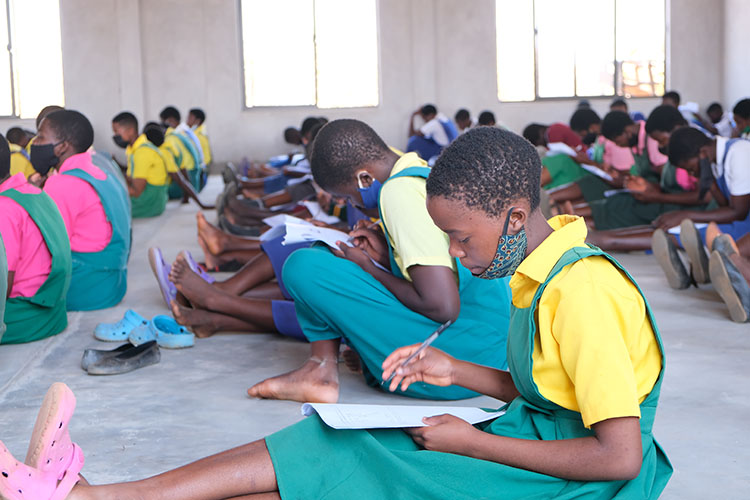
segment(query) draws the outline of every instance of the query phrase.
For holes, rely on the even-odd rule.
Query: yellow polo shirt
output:
[[[128,157],[128,176],[135,179],[145,179],[147,183],[156,186],[161,186],[167,184],[168,180],[168,176],[165,161],[161,154],[145,144],[152,144],[148,140],[144,134],[141,134],[134,143],[126,148],[126,153]]]
[[[211,164],[212,160],[211,149],[209,140],[205,128],[205,124],[200,124],[194,131],[199,140],[203,152],[204,164],[207,166]]]
[[[564,408],[581,413],[584,425],[588,427],[603,420],[620,417],[640,417],[639,405],[651,391],[661,370],[661,356],[654,333],[648,318],[643,298],[630,280],[603,256],[587,258],[566,266],[549,283],[540,298],[537,308],[537,332],[534,342],[532,375],[541,395]],[[559,216],[549,220],[554,232],[537,247],[520,265],[510,281],[514,306],[521,308],[529,307],[537,290],[565,251],[575,247],[584,247],[587,230],[583,217]]]
[[[175,135],[174,128],[170,127],[165,131],[165,140],[163,146],[170,151],[175,160],[175,162],[180,169],[187,170],[193,170],[195,167],[195,162],[192,155],[180,138]]]
[[[165,163],[166,168],[168,173],[175,173],[179,171],[179,169],[171,152],[167,147],[165,142],[158,148]]]
[[[435,266],[446,266],[456,272],[455,260],[449,255],[449,237],[434,224],[426,208],[426,179],[419,177],[401,177],[389,181],[381,188],[380,203],[382,219],[388,230],[389,242],[394,249],[394,259],[406,279],[411,280],[407,269],[413,265]],[[427,167],[427,163],[415,153],[406,153],[396,162],[391,172],[391,177],[409,167],[416,166]]]
[[[10,175],[12,176],[18,173],[23,173],[27,180],[35,171],[29,159],[24,155],[22,147],[13,143],[9,143],[10,151]]]

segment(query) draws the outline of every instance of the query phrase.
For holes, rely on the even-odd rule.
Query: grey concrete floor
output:
[[[91,334],[96,323],[117,321],[129,307],[146,316],[168,314],[145,257],[150,246],[160,246],[169,260],[184,248],[201,255],[195,236],[195,206],[171,204],[160,218],[135,221],[128,293],[121,304],[109,310],[69,314],[69,328],[58,336],[31,344],[0,347],[0,438],[17,457],[24,458],[36,413],[46,390],[55,380],[67,383],[77,395],[78,404],[70,433],[86,454],[85,476],[94,483],[129,480],[159,473],[204,456],[261,438],[301,419],[298,403],[250,400],[245,391],[253,383],[296,367],[307,357],[308,345],[270,334],[243,335],[225,334],[197,341],[195,348],[178,351],[162,350],[161,364],[116,377],[90,377],[78,367],[83,349],[90,347],[110,349],[117,345],[97,342]],[[651,255],[617,255],[639,282],[655,310],[667,350],[667,370],[654,432],[675,466],[675,473],[664,494],[664,499],[750,499],[750,356],[750,326],[731,323],[723,304],[709,285],[686,291],[671,291]],[[412,400],[379,392],[366,386],[361,379],[343,369],[340,401],[409,405]],[[483,407],[500,405],[487,397],[456,403]],[[204,195],[208,200],[220,190],[221,179],[213,177]]]

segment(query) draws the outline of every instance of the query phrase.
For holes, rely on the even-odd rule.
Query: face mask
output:
[[[47,174],[51,168],[57,166],[59,162],[59,158],[55,155],[54,150],[55,146],[65,141],[62,141],[55,144],[43,144],[45,145],[32,144],[30,148],[30,161],[35,171],[43,176]]]
[[[496,279],[511,276],[516,270],[525,257],[527,246],[527,238],[524,227],[515,235],[508,235],[507,231],[511,214],[514,209],[512,206],[509,211],[504,225],[503,232],[499,239],[496,253],[490,265],[480,274],[476,276],[483,279]]]
[[[373,179],[372,184],[368,187],[364,187],[362,184],[361,178],[358,177],[358,191],[360,192],[362,199],[364,208],[369,209],[373,209],[378,208],[378,202],[379,194],[382,184],[377,179]]]
[[[710,189],[714,182],[714,178],[711,166],[711,161],[706,158],[701,158],[699,161],[699,165],[700,171],[698,183],[699,197],[701,200],[704,196]]]
[[[121,135],[117,134],[112,137],[112,138],[114,142],[118,147],[122,148],[126,148],[129,144],[128,142],[123,139]]]
[[[598,134],[593,132],[588,132],[582,139],[583,144],[588,145],[589,145],[593,144],[598,136]]]
[[[667,154],[668,156],[668,148],[665,146],[660,146],[659,148],[658,146],[658,151],[662,154],[666,156]]]

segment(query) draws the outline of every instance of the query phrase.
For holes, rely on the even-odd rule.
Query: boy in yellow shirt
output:
[[[194,188],[198,190],[200,186],[204,168],[203,155],[199,140],[188,126],[181,122],[181,115],[176,108],[170,106],[163,109],[160,114],[160,118],[165,129],[165,145],[173,154],[178,165],[186,174]],[[174,199],[184,194],[174,189],[170,189],[170,197]]]

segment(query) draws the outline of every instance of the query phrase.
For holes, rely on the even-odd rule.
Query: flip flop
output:
[[[715,249],[711,254],[709,260],[709,272],[712,283],[717,292],[725,303],[729,311],[730,317],[734,322],[741,323],[747,322],[750,318],[750,286],[739,270],[729,258],[727,255]]]
[[[692,220],[686,219],[680,223],[680,240],[690,260],[692,273],[693,277],[697,283],[708,283],[709,279],[708,261],[709,257],[700,234]]]
[[[149,323],[146,319],[131,309],[126,311],[122,319],[115,323],[100,323],[95,327],[94,336],[97,340],[112,342],[119,342],[126,341],[131,331],[137,326]]]
[[[129,342],[136,346],[151,341],[156,341],[160,347],[174,349],[190,347],[194,346],[195,340],[194,334],[178,324],[173,318],[163,315],[157,315],[146,325],[140,326],[132,331],[129,337]]]
[[[151,247],[148,251],[149,262],[152,270],[156,278],[163,297],[168,307],[171,307],[171,301],[175,299],[177,294],[177,290],[173,283],[168,278],[171,266],[165,263],[161,250],[156,247]]]
[[[651,245],[653,253],[661,267],[671,288],[676,289],[686,289],[691,285],[692,280],[680,258],[676,247],[665,232],[660,229],[658,229],[653,232]]]
[[[215,283],[215,278],[206,272],[194,259],[191,254],[188,250],[183,250],[180,254],[184,258],[191,270],[201,277],[205,281],[210,284]]]

